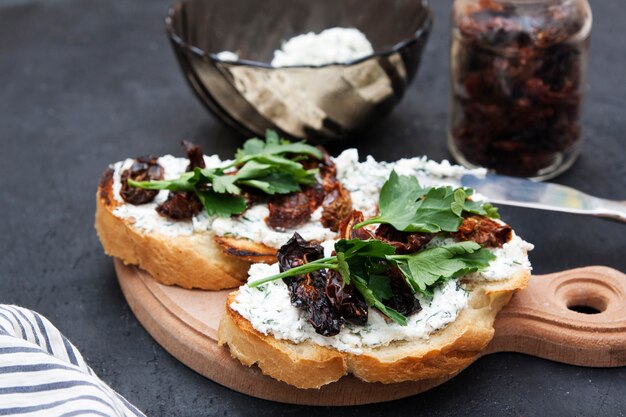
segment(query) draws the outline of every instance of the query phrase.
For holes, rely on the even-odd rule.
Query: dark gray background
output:
[[[77,345],[100,376],[150,416],[236,415],[483,415],[514,416],[545,415],[618,416],[626,410],[626,369],[587,369],[514,354],[499,354],[480,360],[452,381],[427,393],[387,404],[333,409],[282,405],[247,397],[215,384],[190,370],[159,347],[135,319],[120,292],[110,259],[104,255],[93,228],[94,198],[98,178],[108,163],[133,155],[179,153],[179,138],[196,140],[207,151],[230,156],[242,139],[208,115],[183,81],[165,36],[163,20],[169,0],[56,0],[50,1],[0,0],[0,211],[0,302],[23,305],[45,314]],[[570,171],[556,180],[602,197],[625,199],[626,41],[623,30],[626,11],[622,0],[592,1],[595,14],[586,111],[584,119],[586,142],[583,156]],[[447,72],[449,1],[434,0],[435,25],[418,78],[395,113],[352,144],[385,161],[423,153],[437,160],[449,157],[444,141],[448,81]],[[538,246],[531,256],[537,274],[585,265],[602,264],[626,271],[625,225],[590,218],[506,208],[503,217],[524,237]]]

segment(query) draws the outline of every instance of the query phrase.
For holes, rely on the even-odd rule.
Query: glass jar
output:
[[[552,178],[571,166],[581,150],[581,105],[592,17],[587,0],[455,0],[452,17],[450,110],[448,128],[448,142],[450,150],[459,163],[469,167],[485,167],[502,174],[540,179]]]

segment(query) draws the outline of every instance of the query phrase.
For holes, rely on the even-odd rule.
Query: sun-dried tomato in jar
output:
[[[451,76],[450,117],[448,131],[448,141],[451,152],[461,164],[472,167],[486,167],[503,174],[543,179],[554,177],[571,166],[580,151],[581,143],[580,111],[592,18],[588,0],[455,0],[452,17]]]

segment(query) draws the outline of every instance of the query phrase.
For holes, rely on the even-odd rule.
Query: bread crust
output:
[[[231,293],[227,302],[226,312],[221,321],[218,333],[219,345],[228,345],[232,356],[240,360],[242,364],[249,366],[256,364],[264,374],[303,389],[316,388],[334,382],[350,372],[365,382],[395,383],[449,377],[459,372],[473,362],[494,336],[493,324],[497,314],[509,301],[515,292],[526,287],[531,274],[522,272],[504,281],[465,282],[471,292],[468,307],[461,311],[455,322],[432,334],[427,340],[394,342],[386,346],[374,348],[365,348],[360,355],[343,352],[308,341],[298,344],[285,340],[278,340],[271,335],[264,335],[253,328],[249,321],[230,307],[238,292]]]
[[[251,261],[225,254],[215,240],[215,234],[210,231],[184,236],[171,237],[156,232],[144,233],[133,225],[129,219],[123,219],[114,215],[113,211],[119,203],[113,197],[113,170],[107,170],[103,175],[99,185],[96,201],[95,227],[106,254],[120,259],[126,264],[136,265],[148,272],[160,283],[168,285],[177,285],[184,288],[195,288],[211,290],[217,290],[239,287],[246,278]]]
[[[216,236],[215,241],[227,255],[253,263],[274,263],[276,260],[277,253],[276,249],[267,246],[263,244],[246,239],[236,238],[229,236]]]

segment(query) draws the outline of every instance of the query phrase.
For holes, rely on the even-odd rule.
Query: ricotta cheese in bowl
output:
[[[357,29],[335,27],[323,31],[318,34],[311,32],[293,37],[283,43],[280,49],[275,50],[271,65],[275,67],[281,67],[299,65],[317,66],[334,63],[347,63],[371,55],[374,51],[371,44],[364,34]]]
[[[272,67],[281,67],[302,65],[311,66],[318,66],[336,63],[346,63],[363,58],[374,53],[372,45],[363,33],[355,28],[347,28],[335,27],[324,30],[318,34],[311,32],[295,36],[289,39],[282,44],[281,48],[274,51],[271,63]],[[214,55],[220,60],[231,62],[237,61],[239,57],[237,53],[230,51],[223,51]]]

